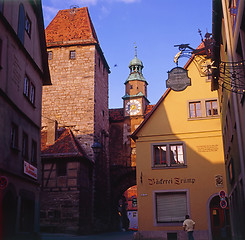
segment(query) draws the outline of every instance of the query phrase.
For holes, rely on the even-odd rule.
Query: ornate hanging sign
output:
[[[166,87],[169,88],[170,88],[175,91],[182,91],[188,88],[186,87],[191,85],[191,79],[188,77],[187,70],[186,70],[183,68],[179,67],[175,67],[170,71],[168,73],[168,78],[166,81]]]

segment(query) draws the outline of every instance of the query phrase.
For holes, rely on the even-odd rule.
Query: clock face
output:
[[[135,115],[139,113],[141,109],[141,105],[139,101],[137,100],[129,100],[131,101],[127,102],[126,107],[126,112],[130,115]]]

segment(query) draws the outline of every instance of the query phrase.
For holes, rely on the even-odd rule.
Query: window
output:
[[[46,52],[48,53],[48,60],[52,60],[53,58],[53,52],[51,51]]]
[[[25,29],[29,37],[31,36],[31,22],[29,17],[27,16],[29,15],[26,15],[25,22]]]
[[[22,156],[23,158],[28,159],[28,135],[25,133],[23,133],[22,144]]]
[[[234,169],[233,164],[233,160],[232,157],[228,165],[228,170],[229,182],[232,183],[234,179]]]
[[[22,3],[19,5],[19,9],[18,24],[18,29],[17,34],[21,42],[24,43],[24,38],[25,22],[25,12],[23,4]]]
[[[196,118],[201,117],[201,102],[199,101],[197,102],[190,102],[189,104],[189,108],[190,118]]]
[[[2,50],[3,48],[2,39],[0,39],[0,69],[2,69]],[[2,0],[0,0],[0,1],[1,1]]]
[[[35,87],[34,85],[27,76],[25,76],[24,83],[24,87],[23,94],[25,95],[32,105],[34,105],[35,101]]]
[[[75,50],[74,50],[70,51],[69,59],[70,58],[71,59],[75,59],[76,58],[76,54]]]
[[[12,123],[11,130],[11,148],[16,149],[18,148],[18,126],[16,124]]]
[[[153,167],[172,166],[181,166],[185,165],[184,154],[184,147],[183,143],[165,143],[161,145],[153,145]]]
[[[31,164],[36,165],[37,163],[37,144],[33,139],[32,141],[31,156]]]
[[[218,108],[218,103],[217,99],[205,99],[201,100],[195,101],[190,101],[188,104],[188,108],[189,114],[188,112],[189,119],[198,120],[205,118],[216,117],[218,117],[219,113]]]
[[[209,116],[214,116],[218,115],[218,111],[217,100],[209,100],[211,101],[206,101],[206,114],[207,118]]]
[[[177,191],[175,192],[159,192],[155,193],[155,198],[156,218],[156,223],[182,223],[185,219],[185,215],[188,214],[187,203],[187,192],[183,192],[183,191],[179,192]]]
[[[66,176],[67,172],[67,168],[66,164],[67,166],[66,162],[61,161],[56,164],[57,175],[58,177],[61,176]]]
[[[29,99],[32,104],[34,104],[35,100],[35,85],[34,87],[33,83],[31,83],[30,88],[30,98]]]
[[[0,0],[0,12],[3,12],[4,0]]]
[[[28,77],[26,76],[25,75],[24,84],[24,92],[23,92],[26,97],[30,96],[29,95],[29,91],[30,81]]]

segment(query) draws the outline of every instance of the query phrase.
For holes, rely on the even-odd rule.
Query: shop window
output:
[[[206,114],[207,118],[209,116],[214,116],[218,115],[218,109],[217,100],[208,100],[210,101],[206,101]]]
[[[183,166],[187,163],[185,163],[184,150],[184,144],[182,143],[166,143],[162,144],[153,144],[153,167],[170,167]]]
[[[187,192],[181,191],[182,192],[175,191],[177,192],[156,192],[155,195],[155,204],[156,218],[156,222],[157,224],[162,223],[182,223],[185,219],[185,215],[188,213],[187,208]]]
[[[18,28],[17,33],[18,37],[23,44],[24,44],[24,40],[25,26],[25,10],[23,5],[22,2],[19,6],[19,10],[18,23]]]
[[[197,102],[190,102],[189,105],[189,112],[190,116],[188,117],[192,118],[196,118],[201,117],[201,102],[199,101]]]
[[[69,58],[73,60],[76,59],[76,52],[77,51],[73,50],[71,52],[70,50]]]
[[[18,126],[16,124],[12,123],[11,130],[11,148],[14,149],[18,149]]]

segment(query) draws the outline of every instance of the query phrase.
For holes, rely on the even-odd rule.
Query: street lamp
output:
[[[101,151],[102,147],[100,143],[98,142],[94,142],[92,146],[90,147],[92,148],[95,155],[98,155]]]

